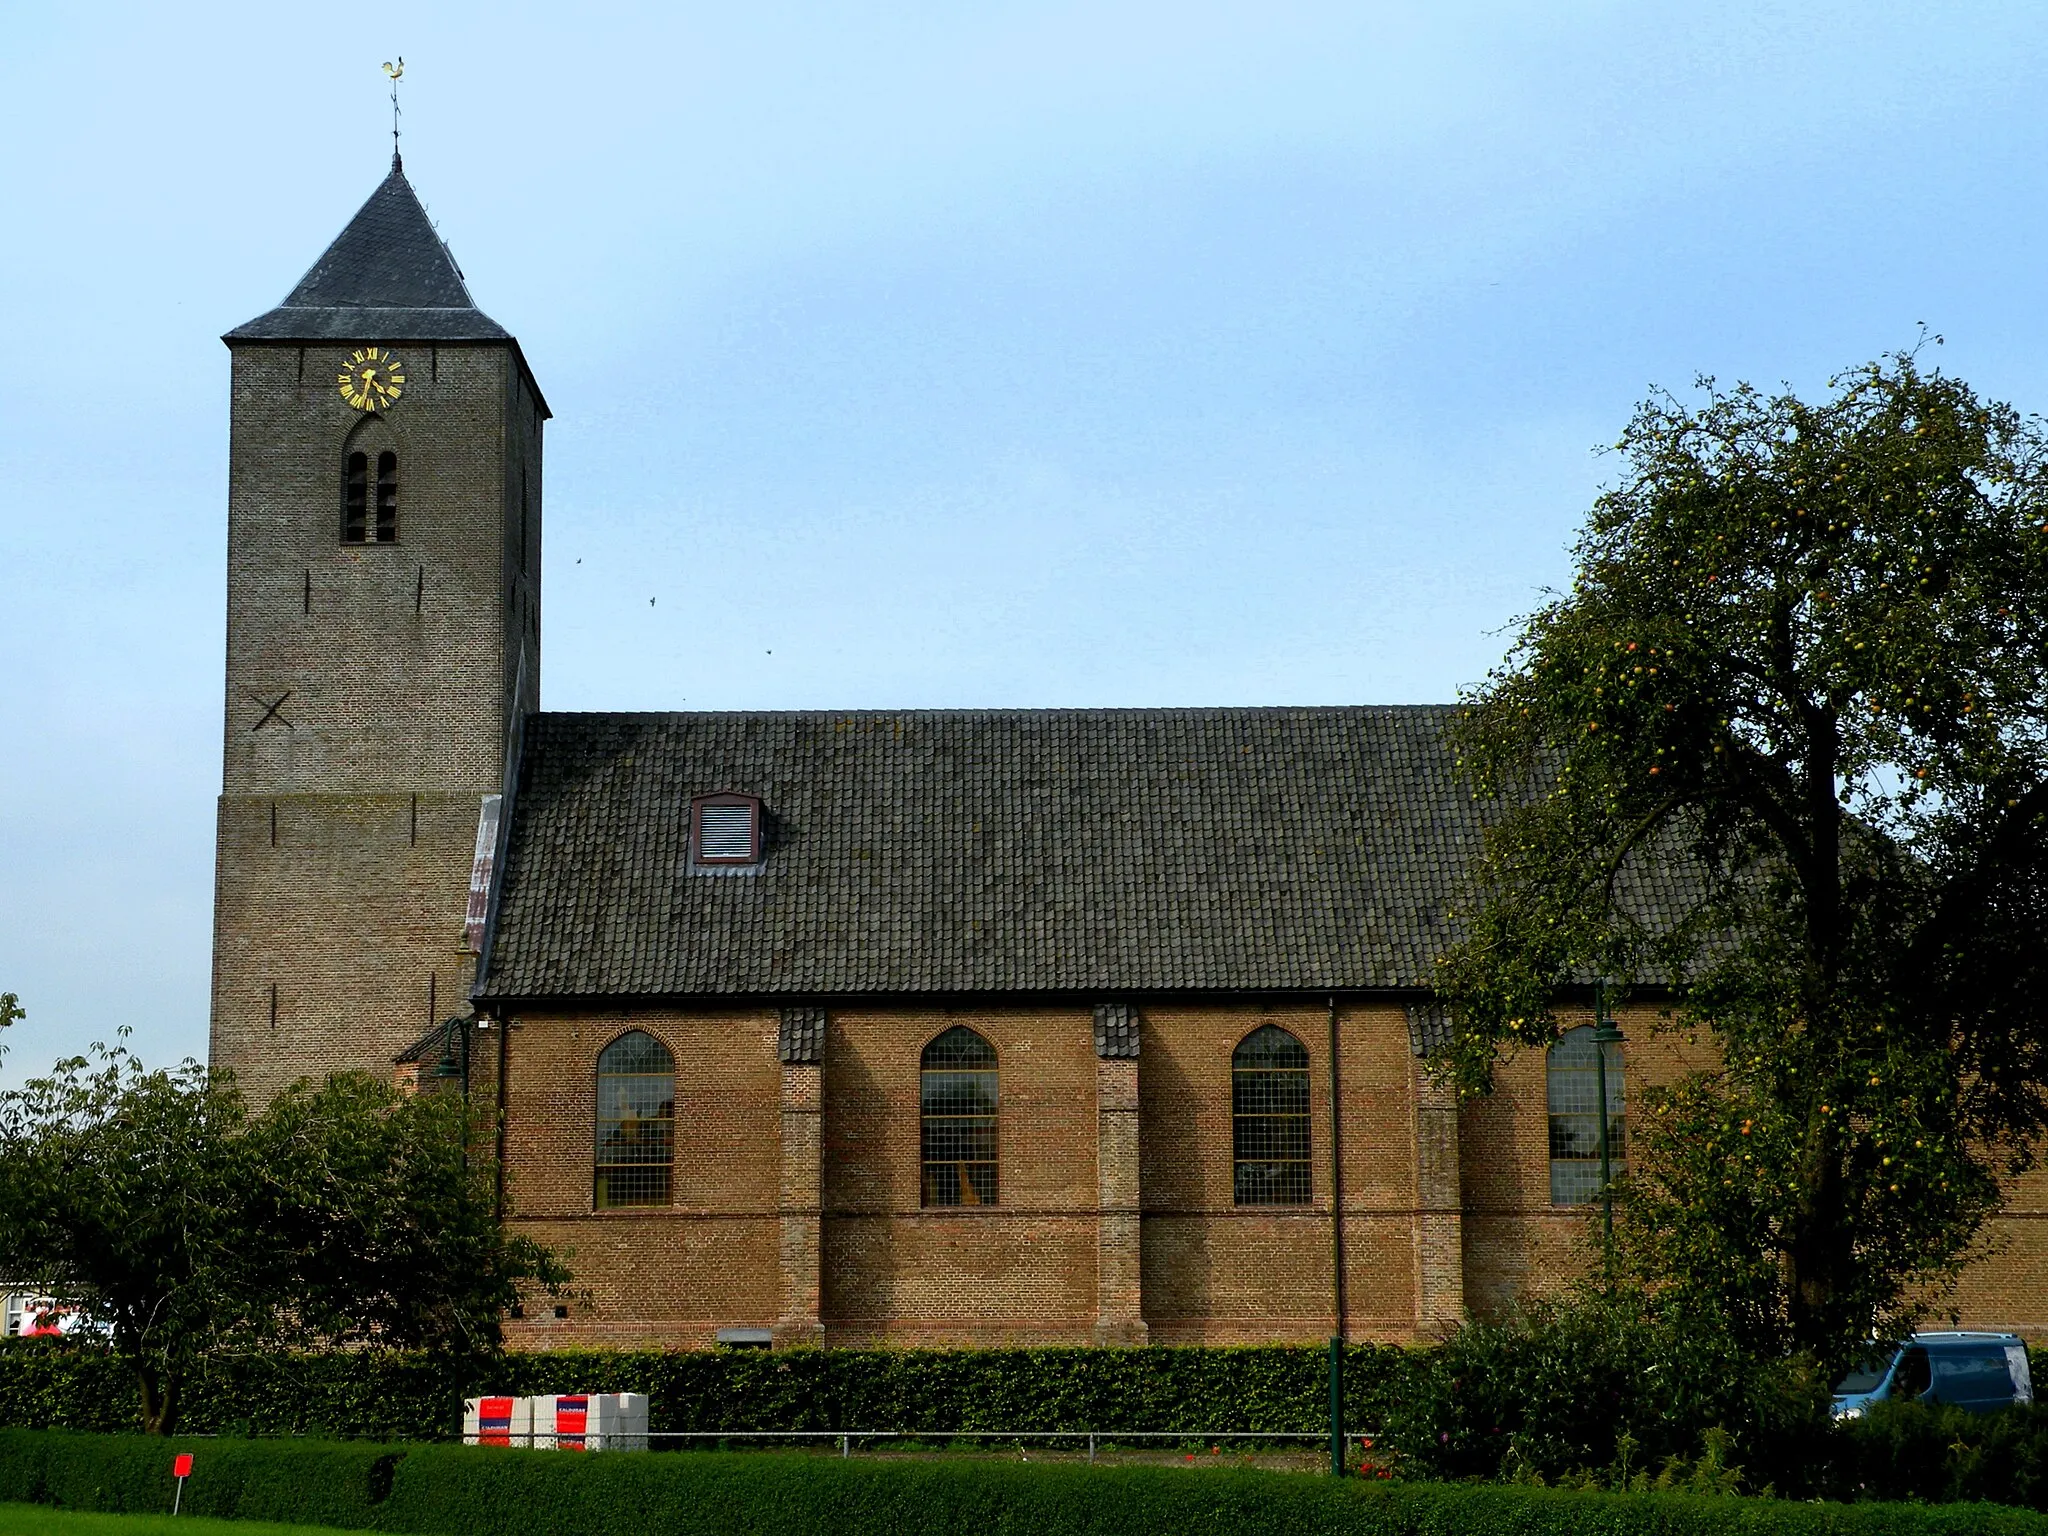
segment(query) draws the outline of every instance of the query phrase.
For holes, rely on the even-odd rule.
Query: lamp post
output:
[[[1605,980],[1601,978],[1595,980],[1594,995],[1596,1065],[1603,1235],[1603,1257],[1607,1281],[1613,1282],[1612,1182],[1612,1156],[1608,1089],[1607,1056],[1609,1046],[1622,1043],[1626,1038],[1607,1012]]]

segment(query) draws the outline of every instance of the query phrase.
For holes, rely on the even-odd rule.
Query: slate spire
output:
[[[312,340],[459,341],[510,340],[510,335],[476,307],[450,251],[438,235],[407,178],[395,147],[390,173],[279,306],[229,333],[226,340]]]

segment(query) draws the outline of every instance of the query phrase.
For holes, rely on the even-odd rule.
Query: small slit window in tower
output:
[[[996,1052],[987,1040],[969,1027],[955,1025],[928,1043],[921,1056],[921,1124],[922,1204],[927,1207],[993,1206],[998,1195],[998,1077]]]
[[[1236,1205],[1304,1204],[1312,1200],[1309,1055],[1298,1039],[1284,1029],[1266,1024],[1245,1037],[1234,1050],[1231,1062],[1234,1194]]]
[[[692,858],[700,865],[743,865],[757,863],[761,857],[761,807],[758,798],[739,794],[721,794],[697,798],[692,804]]]
[[[398,462],[396,453],[388,450],[379,453],[377,465],[376,504],[376,543],[397,542],[398,531]]]
[[[368,521],[368,458],[364,452],[351,452],[346,456],[344,486],[342,539],[344,543],[360,544],[366,542]]]
[[[674,1058],[667,1048],[651,1035],[635,1029],[610,1043],[598,1057],[595,1132],[594,1207],[599,1210],[635,1206],[664,1206],[670,1203],[674,1140]]]

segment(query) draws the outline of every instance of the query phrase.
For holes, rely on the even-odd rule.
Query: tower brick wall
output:
[[[440,1016],[464,1010],[473,969],[462,929],[481,798],[501,789],[508,721],[538,703],[540,405],[511,345],[406,344],[406,395],[373,420],[342,400],[335,381],[355,345],[253,342],[233,346],[223,789],[218,819],[211,1059],[262,1100],[296,1077],[358,1067],[377,1072]],[[343,458],[353,444],[399,456],[398,540],[387,544],[342,542]]]

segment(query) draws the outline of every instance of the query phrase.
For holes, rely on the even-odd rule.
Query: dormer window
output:
[[[691,854],[694,863],[710,866],[732,866],[758,864],[762,849],[761,826],[761,801],[756,797],[733,793],[703,796],[692,801]]]

